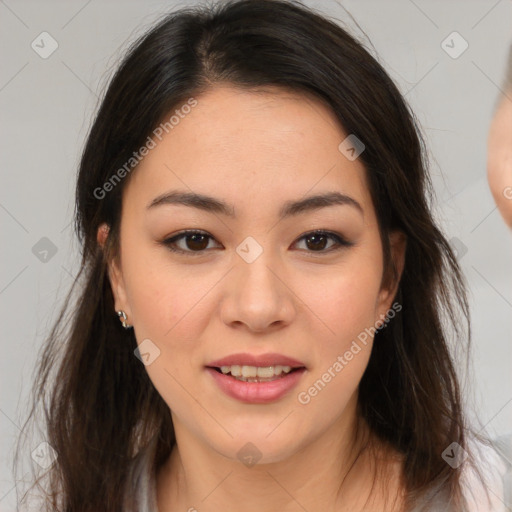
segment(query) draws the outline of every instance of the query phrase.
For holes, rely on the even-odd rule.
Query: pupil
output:
[[[310,235],[307,239],[307,243],[309,248],[316,249],[321,249],[325,248],[326,237],[323,235],[319,235],[315,234],[317,235]],[[312,248],[308,242],[313,241],[313,246]],[[320,238],[322,241],[319,246],[318,244]]]
[[[206,248],[208,244],[207,243],[207,239],[206,235],[200,234],[192,234],[194,235],[189,235],[187,241],[187,247],[192,250],[201,250]],[[206,240],[206,245],[205,243]]]

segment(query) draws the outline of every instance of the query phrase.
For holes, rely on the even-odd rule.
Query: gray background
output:
[[[14,480],[10,471],[14,444],[23,423],[37,353],[77,270],[78,250],[71,226],[75,174],[79,156],[101,92],[127,45],[163,13],[188,2],[144,2],[56,1],[38,2],[0,0],[1,68],[0,72],[1,156],[0,220],[2,232],[0,280],[0,301],[3,356],[0,361],[0,511],[15,510]],[[420,120],[429,145],[432,161],[431,171],[437,194],[436,216],[457,250],[470,290],[474,339],[473,372],[464,386],[471,416],[476,415],[492,437],[511,433],[512,415],[511,340],[512,296],[511,275],[512,233],[506,228],[494,204],[486,179],[486,139],[490,120],[503,79],[508,49],[512,40],[512,1],[443,1],[439,0],[347,1],[323,0],[305,3],[345,22],[360,39],[365,38],[341,6],[346,8],[369,37],[382,64],[398,84]],[[30,45],[45,30],[59,43],[56,52],[43,60]],[[450,57],[441,44],[455,30],[470,46],[457,58]],[[37,253],[49,243],[40,239],[46,236],[58,252]],[[461,49],[463,40],[455,38],[453,52]],[[29,444],[34,447],[43,439],[37,438]]]

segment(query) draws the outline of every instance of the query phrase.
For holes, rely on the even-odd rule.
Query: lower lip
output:
[[[207,367],[206,370],[212,377],[222,391],[230,397],[246,403],[259,403],[261,404],[273,402],[281,398],[293,389],[298,383],[306,369],[302,368],[291,372],[285,376],[272,381],[262,382],[246,382],[238,380],[229,375],[222,374],[212,368]]]

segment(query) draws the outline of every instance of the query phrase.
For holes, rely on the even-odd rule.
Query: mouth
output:
[[[213,362],[204,367],[220,390],[229,397],[246,403],[261,404],[273,402],[282,398],[297,386],[302,376],[307,370],[306,366],[299,361],[279,354],[267,354],[258,356],[247,354],[235,354]]]

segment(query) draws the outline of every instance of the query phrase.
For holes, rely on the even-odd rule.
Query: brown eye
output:
[[[313,234],[306,237],[306,245],[307,245],[309,249],[316,251],[317,250],[321,250],[325,249],[328,240],[326,236],[319,234]]]
[[[298,243],[304,239],[305,245],[305,250],[309,252],[329,253],[332,250],[340,249],[344,247],[349,247],[354,245],[354,243],[348,241],[338,234],[324,231],[317,231],[308,233],[301,237]]]
[[[196,231],[186,231],[163,241],[164,245],[174,252],[194,254],[200,254],[211,248],[210,241],[214,241],[213,237],[204,232]]]
[[[194,251],[207,249],[209,236],[201,234],[194,234],[192,235],[188,235],[185,237],[186,243],[187,248]]]

